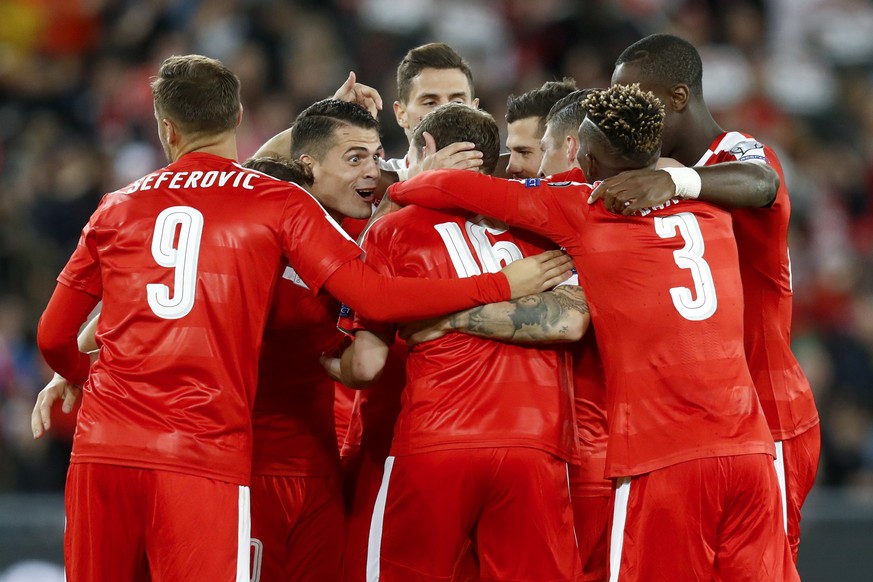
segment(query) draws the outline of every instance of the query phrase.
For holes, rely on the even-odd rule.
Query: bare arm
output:
[[[698,199],[729,208],[759,208],[768,206],[773,202],[780,184],[779,176],[771,166],[762,163],[745,161],[741,162],[729,162],[693,168],[700,175],[701,187]],[[676,187],[670,175],[663,170],[630,170],[606,179],[592,192],[589,203],[602,199],[608,210],[629,215],[640,209],[657,206],[676,196]]]
[[[339,358],[322,357],[321,362],[331,377],[349,387],[356,389],[367,389],[379,380],[386,363],[391,339],[385,335],[364,330],[360,330],[355,333],[355,339]]]
[[[589,308],[582,288],[575,285],[564,285],[550,291],[513,300],[476,307],[427,322],[418,322],[404,328],[402,334],[412,345],[440,337],[446,333],[454,331],[488,338],[521,343],[557,343],[578,341],[584,334],[590,322]]]

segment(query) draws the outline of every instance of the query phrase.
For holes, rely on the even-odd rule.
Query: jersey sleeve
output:
[[[37,334],[38,347],[49,367],[73,384],[83,384],[87,378],[90,366],[90,358],[78,350],[77,334],[81,325],[98,302],[98,298],[59,282],[39,322]]]
[[[57,280],[67,287],[81,291],[99,299],[102,295],[102,282],[100,265],[98,260],[96,238],[96,230],[95,225],[105,201],[105,196],[81,233],[77,246]]]
[[[577,188],[588,186],[566,182],[550,186],[549,182],[540,179],[510,180],[488,176],[466,170],[444,169],[424,172],[407,181],[393,185],[389,191],[391,199],[403,205],[414,204],[440,210],[464,209],[501,220],[507,224],[525,229],[547,237],[559,244],[566,246],[567,223],[556,193],[570,187]]]
[[[365,252],[365,263],[377,273],[390,278],[395,275],[391,262],[387,256],[387,249],[383,248],[384,240],[374,236],[371,229],[370,235],[363,240],[362,245]],[[351,321],[350,331],[354,332],[362,329],[385,335],[393,335],[394,328],[392,324],[377,321],[363,316],[356,311]],[[379,230],[377,225],[374,230]]]
[[[314,294],[322,287],[327,279],[342,265],[357,258],[362,252],[360,248],[342,229],[315,199],[304,190],[295,187],[299,192],[290,196],[282,218],[283,250],[291,265]]]

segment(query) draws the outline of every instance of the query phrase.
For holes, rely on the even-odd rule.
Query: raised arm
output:
[[[629,215],[640,209],[657,206],[679,195],[683,195],[683,190],[692,189],[690,197],[713,203],[728,208],[757,208],[769,206],[775,198],[780,184],[778,173],[768,164],[750,161],[737,161],[690,168],[668,169],[626,171],[603,181],[592,192],[589,203],[602,199],[606,208],[611,211]]]
[[[561,343],[578,341],[584,334],[590,322],[588,305],[582,288],[575,285],[563,285],[550,291],[509,301],[476,307],[433,320],[412,323],[401,330],[401,334],[411,345],[435,339],[449,332],[459,332],[488,338],[521,343]]]

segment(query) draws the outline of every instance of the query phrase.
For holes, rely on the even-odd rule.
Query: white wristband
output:
[[[684,199],[697,199],[701,191],[702,183],[699,173],[693,168],[687,167],[666,167],[661,169],[669,174],[676,188],[676,195]]]

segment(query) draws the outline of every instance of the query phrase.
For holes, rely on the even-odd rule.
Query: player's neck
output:
[[[687,112],[688,117],[680,130],[681,137],[670,151],[662,154],[672,158],[687,166],[693,166],[701,159],[715,139],[723,133],[723,129],[716,122],[706,107],[701,107]]]
[[[176,147],[171,150],[171,158],[174,162],[186,154],[195,152],[200,153],[205,153],[233,160],[238,160],[237,146],[235,137],[235,133],[225,133],[220,135],[202,136],[187,140],[181,141]]]

